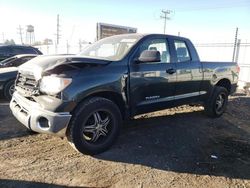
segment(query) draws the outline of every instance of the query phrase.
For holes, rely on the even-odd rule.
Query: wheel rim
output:
[[[111,114],[108,112],[103,110],[101,111],[96,111],[91,114],[90,115],[87,119],[88,120],[84,123],[83,130],[83,139],[84,139],[88,142],[92,143],[96,143],[103,142],[109,136],[112,126],[113,123],[112,122]]]
[[[225,94],[222,93],[218,95],[216,99],[216,104],[215,109],[217,113],[220,113],[223,109],[225,102],[226,98]]]
[[[9,94],[12,98],[12,96],[15,90],[15,88],[14,84],[10,86],[9,90]]]

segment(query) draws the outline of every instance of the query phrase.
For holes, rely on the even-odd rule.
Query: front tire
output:
[[[70,144],[74,148],[78,151],[84,154],[88,154],[92,155],[100,153],[108,149],[114,143],[118,136],[121,128],[122,120],[121,114],[119,109],[116,104],[109,100],[104,98],[98,97],[93,97],[82,102],[77,108],[72,115],[72,119],[67,130],[67,138]]]
[[[12,80],[8,82],[7,82],[4,87],[4,97],[9,101],[10,101],[14,92],[15,88],[15,82],[16,81]]]
[[[218,86],[215,86],[214,91],[211,97],[207,102],[205,106],[205,113],[210,117],[215,117],[213,118],[219,117],[225,112],[228,101],[228,92],[226,88]]]

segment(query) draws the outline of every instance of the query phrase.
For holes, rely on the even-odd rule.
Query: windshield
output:
[[[108,37],[94,43],[88,47],[78,55],[83,56],[91,57],[95,58],[102,59],[113,61],[118,61],[122,59],[137,42],[138,40],[142,38],[142,36],[140,35],[118,35],[116,36]]]

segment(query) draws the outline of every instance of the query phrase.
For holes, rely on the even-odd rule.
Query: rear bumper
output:
[[[62,137],[64,137],[66,132],[66,129],[71,118],[71,116],[68,112],[57,113],[45,110],[37,103],[29,100],[25,98],[18,94],[18,92],[15,92],[10,103],[10,107],[13,114],[21,123],[29,129],[33,130],[33,131],[41,133],[52,134]]]

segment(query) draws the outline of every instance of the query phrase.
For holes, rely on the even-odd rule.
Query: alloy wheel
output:
[[[93,113],[92,113],[87,120],[83,128],[83,138],[87,141],[93,143],[99,142],[101,140],[106,138],[104,137],[108,137],[109,132],[112,125],[111,116],[108,111],[97,111]]]
[[[220,112],[223,108],[225,103],[225,100],[226,96],[222,93],[218,95],[216,99],[216,104],[215,108],[216,112]]]

